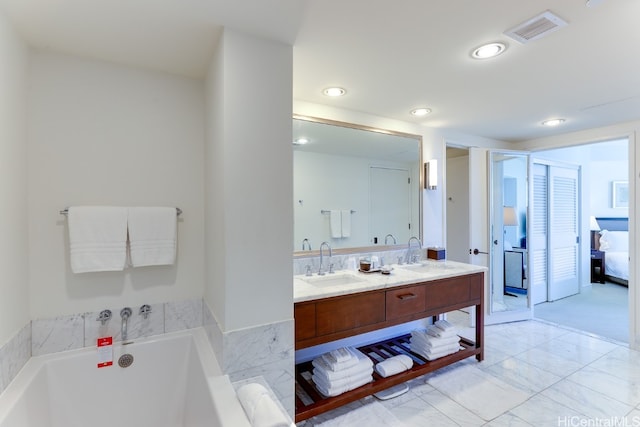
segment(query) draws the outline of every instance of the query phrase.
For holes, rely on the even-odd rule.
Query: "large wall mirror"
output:
[[[332,248],[352,252],[360,250],[374,250],[383,246],[406,245],[410,237],[422,235],[421,195],[422,171],[422,136],[385,130],[336,121],[295,115],[293,119],[294,207],[294,254],[303,255],[317,251],[322,242],[327,241]]]

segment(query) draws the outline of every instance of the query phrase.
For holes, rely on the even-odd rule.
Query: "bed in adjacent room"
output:
[[[605,275],[606,279],[610,281],[628,286],[629,270],[629,247],[628,218],[596,218],[601,230],[599,233],[599,239],[596,239],[596,245],[595,249],[605,252],[605,264],[606,262]]]

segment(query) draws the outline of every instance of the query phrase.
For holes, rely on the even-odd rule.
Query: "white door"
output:
[[[578,169],[553,166],[549,168],[549,266],[549,275],[548,300],[552,301],[579,293],[579,275],[578,264],[579,248],[578,191],[579,187],[578,174]]]
[[[532,291],[532,303],[537,304],[548,300],[547,284],[548,272],[547,264],[548,254],[547,246],[548,232],[548,199],[549,189],[547,165],[539,164],[533,164],[533,196],[531,202],[531,214],[529,233],[527,240],[527,245],[530,251],[531,267],[529,276],[530,280],[529,284]]]
[[[410,175],[409,170],[371,166],[370,171],[370,210],[371,214],[370,231],[370,240],[372,244],[384,244],[385,236],[390,233],[396,238],[398,244],[407,242],[414,232],[417,237],[419,230],[412,230],[411,217],[411,194]]]

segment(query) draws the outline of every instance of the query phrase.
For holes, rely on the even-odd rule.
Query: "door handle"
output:
[[[474,255],[483,254],[488,254],[488,252],[483,252],[476,248],[476,249],[471,250],[470,248],[469,253],[471,254],[473,253]]]
[[[498,240],[494,240],[493,243],[494,245],[498,245]]]

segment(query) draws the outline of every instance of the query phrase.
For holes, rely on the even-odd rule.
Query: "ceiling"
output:
[[[515,142],[640,119],[640,26],[640,0],[592,0],[589,8],[583,0],[444,0],[121,0],[0,0],[2,6],[22,38],[36,48],[134,65],[202,79],[223,25],[294,45],[294,98],[439,128],[446,128],[483,137]],[[505,31],[548,9],[569,23],[567,27],[524,45],[503,35]],[[471,60],[470,51],[484,42],[503,41],[509,45],[505,53],[493,59]],[[342,98],[326,98],[321,90],[334,85],[345,87],[348,93]],[[565,124],[554,128],[541,127],[542,120],[556,117],[565,118]],[[421,105],[432,109],[432,114],[418,119],[408,112]]]

